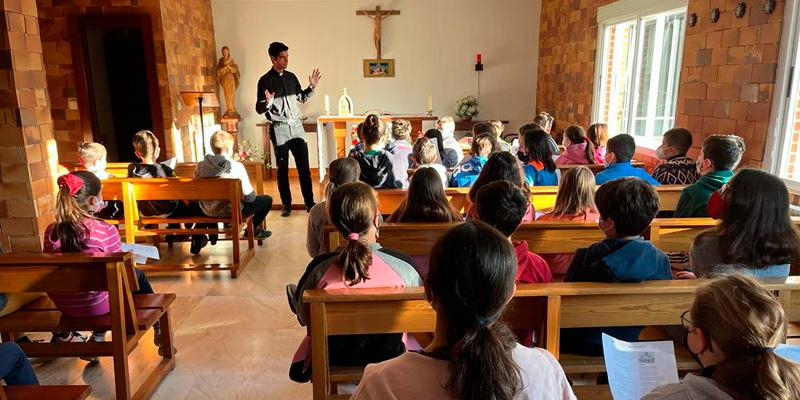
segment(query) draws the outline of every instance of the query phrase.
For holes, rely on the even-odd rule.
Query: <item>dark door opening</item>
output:
[[[82,119],[90,118],[92,138],[107,148],[109,162],[128,162],[137,160],[130,141],[138,130],[147,129],[153,131],[163,144],[163,133],[154,58],[152,36],[148,15],[82,15],[79,19],[78,28],[80,33],[84,84],[79,94],[81,98]]]

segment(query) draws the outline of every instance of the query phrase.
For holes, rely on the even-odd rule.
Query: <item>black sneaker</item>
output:
[[[286,217],[290,216],[292,211],[291,207],[284,207],[282,208],[281,217]]]
[[[257,229],[254,235],[255,239],[260,240],[268,238],[272,235],[272,232],[268,230],[262,229]]]
[[[190,252],[195,255],[198,255],[203,247],[207,245],[209,241],[208,237],[205,235],[193,235],[191,245]]]
[[[219,235],[217,234],[208,234],[209,242],[212,245],[216,245],[217,241],[218,241]]]

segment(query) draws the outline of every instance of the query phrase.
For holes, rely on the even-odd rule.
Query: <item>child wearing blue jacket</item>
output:
[[[607,152],[605,158],[607,166],[604,170],[596,175],[596,182],[598,186],[612,180],[625,177],[636,177],[648,182],[653,185],[657,186],[661,184],[643,169],[634,167],[631,162],[636,149],[635,139],[631,136],[626,134],[620,134],[610,139],[607,143]]]
[[[471,149],[472,157],[465,160],[455,168],[451,180],[451,187],[470,187],[478,177],[489,156],[498,151],[498,145],[494,137],[489,134],[484,133],[478,135],[473,138]]]
[[[647,280],[668,280],[672,278],[668,256],[641,236],[659,211],[659,197],[651,185],[638,178],[621,178],[606,183],[597,190],[595,201],[600,215],[599,226],[608,238],[587,248],[578,250],[566,274],[565,282],[639,282]],[[611,327],[607,328],[562,329],[562,352],[593,356],[602,355],[601,333],[606,333],[624,341],[637,341],[642,327]]]
[[[548,135],[543,129],[529,129],[522,132],[521,136],[520,149],[524,156],[524,160],[525,164],[524,169],[526,180],[529,186],[558,186],[559,175],[549,142]]]

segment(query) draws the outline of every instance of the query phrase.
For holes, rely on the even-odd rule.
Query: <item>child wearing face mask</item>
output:
[[[101,182],[93,173],[86,171],[78,171],[60,176],[57,181],[59,190],[57,195],[55,221],[47,227],[44,237],[44,251],[63,253],[114,253],[122,251],[120,236],[117,228],[93,216],[104,207]],[[87,292],[47,293],[55,305],[66,317],[88,317],[108,314],[110,310],[108,292],[102,291]],[[77,332],[54,332],[52,342],[81,342],[87,340]],[[140,290],[133,294],[144,294],[153,293],[153,289],[143,272],[135,269]],[[105,341],[105,331],[95,331],[90,339],[95,342]],[[160,347],[159,334],[160,330],[157,324],[154,328],[156,345]],[[91,362],[98,362],[96,358],[84,358]]]
[[[777,346],[787,340],[787,320],[784,309],[774,295],[752,278],[731,274],[715,280],[698,289],[693,306],[680,317],[685,331],[687,347],[703,368],[701,374],[689,374],[684,377],[683,382],[656,387],[641,399],[648,400],[678,400],[701,399],[729,400],[738,399],[800,399],[800,365],[779,356],[775,351]]]
[[[565,282],[639,282],[647,280],[668,280],[672,278],[668,256],[641,236],[659,211],[659,197],[652,186],[639,178],[619,178],[603,185],[596,191],[595,202],[600,215],[599,226],[608,238],[585,249],[578,249],[565,277]],[[561,351],[565,352],[590,356],[598,356],[602,354],[601,334],[606,333],[622,340],[637,341],[641,327],[611,327],[602,329],[596,328],[566,329],[562,330]]]
[[[692,143],[692,135],[688,130],[681,128],[675,128],[664,133],[661,146],[656,149],[656,154],[658,158],[664,162],[653,170],[653,177],[662,184],[669,185],[690,185],[695,183],[700,177],[697,169],[695,160],[687,157],[686,154],[691,147]]]
[[[734,174],[733,170],[739,163],[745,148],[744,140],[740,137],[732,135],[711,135],[704,140],[701,152],[696,164],[697,171],[702,176],[696,183],[686,187],[681,193],[674,216],[678,218],[701,217],[708,217],[707,206],[712,193],[718,190],[729,181]]]

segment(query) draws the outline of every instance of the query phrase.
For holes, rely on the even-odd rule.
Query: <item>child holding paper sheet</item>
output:
[[[741,275],[733,274],[713,281],[697,290],[694,306],[681,317],[686,333],[688,349],[703,367],[702,375],[687,375],[682,383],[659,386],[642,398],[647,400],[724,399],[800,399],[800,365],[779,356],[774,351],[779,344],[785,342],[787,333],[787,320],[780,302],[754,279]]]

